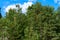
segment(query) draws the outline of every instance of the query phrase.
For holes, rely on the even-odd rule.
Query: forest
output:
[[[60,40],[60,7],[59,7],[55,10],[53,6],[48,6],[50,5],[43,6],[41,3],[37,2],[31,6],[29,6],[26,13],[22,13],[22,11],[19,5],[16,5],[16,9],[10,9],[7,13],[6,11],[6,16],[4,17],[3,18],[0,12],[0,40]]]

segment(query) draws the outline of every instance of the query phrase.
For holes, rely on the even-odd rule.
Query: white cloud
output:
[[[60,5],[60,0],[54,0],[55,3]]]
[[[28,10],[26,9],[34,3],[31,2],[27,2],[26,4],[26,2],[20,7],[22,8],[22,12],[24,13]]]
[[[38,0],[27,0],[30,2],[36,2]]]
[[[17,7],[13,4],[14,5],[8,5],[10,6],[6,7],[6,9],[5,9],[7,13],[10,8],[13,9]]]
[[[22,9],[23,14],[24,13],[27,12],[27,8],[33,4],[32,2],[24,2],[24,4],[20,4],[18,3]],[[10,8],[12,9],[16,8],[16,4],[11,4],[13,5],[10,5],[5,8],[5,9],[7,13]]]
[[[35,1],[33,0],[27,0],[31,2],[31,1]]]
[[[38,0],[28,0],[28,2],[24,2],[24,4],[22,4],[18,3],[22,9],[22,12],[25,13],[27,12],[27,8],[33,4],[33,2],[36,2]],[[11,7],[12,9],[16,8],[16,4],[11,4],[13,5],[7,5],[9,6],[5,7],[6,12],[8,12],[8,11]],[[13,0],[15,1],[17,0]]]
[[[56,4],[58,0],[54,0],[54,1]]]

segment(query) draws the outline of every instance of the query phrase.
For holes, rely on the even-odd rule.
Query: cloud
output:
[[[32,2],[24,2],[24,4],[22,4],[18,3],[22,9],[22,13],[26,13],[27,12],[27,8],[33,4]],[[7,5],[9,6],[5,7],[5,11],[8,12],[10,8],[12,9],[16,8],[16,4],[11,4],[13,5]]]
[[[17,7],[13,4],[14,5],[11,5],[7,6],[5,10],[6,10],[7,13],[11,7],[12,10],[13,9]]]
[[[28,2],[24,2],[23,4],[18,3],[22,9],[22,13],[26,13],[27,12],[27,8],[33,4],[33,2],[36,2],[38,0],[28,0]],[[11,7],[12,9],[16,8],[16,4],[10,4],[12,5],[7,5],[9,6],[5,7],[6,12],[8,12],[8,11]],[[15,1],[17,0],[13,0]]]
[[[55,3],[60,5],[60,0],[54,0]]]
[[[54,0],[54,1],[56,4],[58,0]]]
[[[38,0],[27,0],[30,2],[36,2]]]
[[[33,4],[32,2],[26,2],[28,3],[25,2],[22,6],[21,4],[22,11],[23,13],[27,12],[27,8]]]
[[[35,0],[27,0],[31,2]]]

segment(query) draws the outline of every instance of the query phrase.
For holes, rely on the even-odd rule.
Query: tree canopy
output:
[[[6,11],[6,16],[4,17],[3,18],[0,12],[0,17],[1,18],[0,21],[0,40],[60,40],[60,7],[58,7],[57,11],[56,9],[55,11],[53,6],[42,6],[41,3],[37,2],[38,3],[34,4],[33,5],[28,7],[26,14],[22,13],[22,11],[19,5],[16,5],[16,9],[10,9],[7,13]]]

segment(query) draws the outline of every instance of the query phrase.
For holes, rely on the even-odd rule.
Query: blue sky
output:
[[[22,10],[23,13],[27,11],[26,8],[27,10],[28,6],[30,6],[36,2],[36,1],[41,2],[42,5],[47,5],[54,6],[54,7],[56,10],[59,5],[60,7],[60,0],[0,0],[0,6],[2,10],[1,11],[3,16],[5,16],[5,12],[8,12],[9,8],[16,8],[15,5],[15,4],[19,4],[21,6]]]

